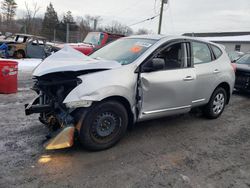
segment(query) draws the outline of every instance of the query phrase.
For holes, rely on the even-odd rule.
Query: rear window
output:
[[[222,55],[222,51],[217,47],[213,45],[211,45],[211,47],[216,58],[217,59]]]

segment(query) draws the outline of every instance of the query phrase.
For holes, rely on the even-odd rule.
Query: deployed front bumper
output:
[[[57,115],[57,118],[61,125],[60,129],[53,133],[53,137],[49,140],[47,142],[44,146],[46,150],[58,149],[67,148],[72,146],[74,142],[74,135],[75,131],[74,120],[68,113],[62,112]],[[50,104],[41,104],[41,100],[40,100],[42,96],[37,96],[31,103],[27,104],[25,104],[25,114],[28,115],[35,113],[48,113],[54,110]]]

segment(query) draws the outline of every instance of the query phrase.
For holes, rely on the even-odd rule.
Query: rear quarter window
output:
[[[192,42],[192,60],[194,64],[198,64],[207,63],[212,61],[212,57],[211,54],[209,47],[206,43],[200,42]]]
[[[222,51],[217,47],[213,45],[211,45],[211,47],[216,58],[217,59],[222,55]]]

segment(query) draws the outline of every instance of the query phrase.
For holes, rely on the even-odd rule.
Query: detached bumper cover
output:
[[[45,149],[48,150],[60,149],[67,148],[72,146],[74,142],[74,137],[75,129],[74,125],[70,125],[62,129],[52,138],[44,145]]]

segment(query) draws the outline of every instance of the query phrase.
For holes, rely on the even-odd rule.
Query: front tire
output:
[[[94,151],[103,150],[109,148],[116,144],[124,135],[126,132],[128,124],[128,116],[127,111],[124,106],[120,103],[115,101],[104,101],[93,105],[87,113],[82,122],[81,128],[80,130],[79,139],[84,148],[91,150],[96,150]]]
[[[208,104],[204,107],[203,112],[206,117],[210,119],[215,119],[219,117],[221,115],[224,110],[226,104],[227,98],[228,97],[226,92],[224,88],[218,87],[213,93]]]

